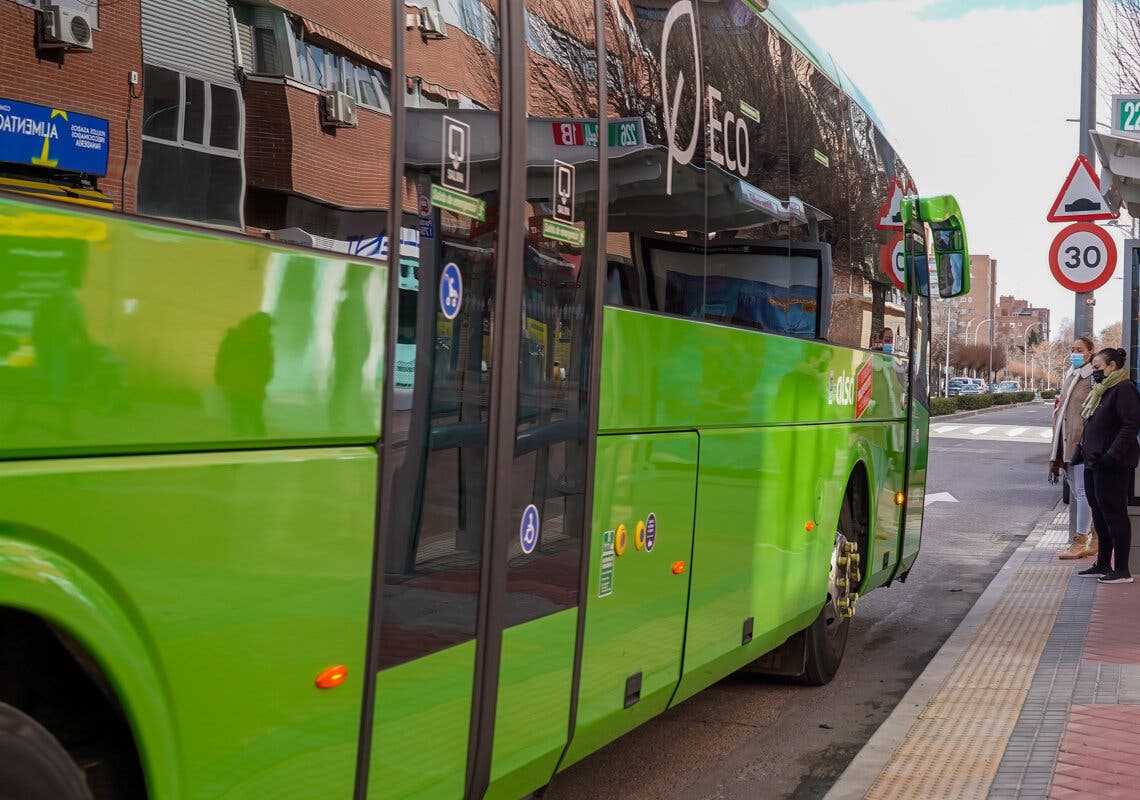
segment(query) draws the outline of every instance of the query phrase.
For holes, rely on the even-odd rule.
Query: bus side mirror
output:
[[[969,254],[966,233],[961,211],[955,198],[949,195],[927,198],[905,198],[901,206],[907,245],[908,286],[915,293],[929,297],[929,278],[925,247],[918,253],[920,240],[924,245],[925,235],[920,229],[929,229],[935,258],[934,268],[940,297],[946,299],[962,296],[970,292]],[[915,251],[912,259],[911,250]]]

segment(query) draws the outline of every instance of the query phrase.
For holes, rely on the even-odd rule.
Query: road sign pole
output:
[[[1082,31],[1081,90],[1078,152],[1095,165],[1095,156],[1089,131],[1095,127],[1096,111],[1097,0],[1083,0]],[[1094,329],[1093,292],[1075,292],[1074,336],[1093,336]],[[1069,524],[1070,542],[1074,541],[1076,533],[1076,514],[1077,498],[1071,492],[1069,507]]]
[[[1097,23],[1097,0],[1083,0],[1081,87],[1079,134],[1079,152],[1095,165],[1095,156],[1089,131],[1095,127],[1096,121]],[[1074,336],[1092,336],[1094,325],[1094,308],[1091,301],[1093,297],[1093,292],[1076,292],[1075,297],[1074,322]]]

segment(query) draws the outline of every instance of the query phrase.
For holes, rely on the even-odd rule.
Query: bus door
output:
[[[587,506],[588,411],[595,391],[595,252],[597,248],[598,124],[594,6],[569,5],[561,15],[581,53],[556,61],[527,54],[523,4],[483,2],[482,38],[463,35],[464,71],[425,77],[454,48],[455,39],[405,38],[406,84],[400,187],[404,225],[421,230],[415,288],[406,274],[400,285],[396,355],[404,369],[386,371],[397,400],[387,411],[369,659],[356,797],[518,797],[546,783],[553,774],[568,739]],[[461,89],[446,92],[436,80]]]
[[[912,280],[911,291],[907,301],[910,348],[910,373],[907,418],[906,473],[907,497],[898,550],[898,563],[895,570],[895,576],[905,573],[913,564],[919,551],[922,528],[928,457],[929,397],[929,332],[930,312],[929,277],[924,280]],[[927,240],[925,228],[921,222],[912,222],[904,233],[906,255],[913,258],[914,271],[927,269]]]

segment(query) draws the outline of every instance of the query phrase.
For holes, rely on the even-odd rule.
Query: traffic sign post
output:
[[[1098,180],[1088,159],[1083,155],[1078,155],[1047,216],[1049,222],[1086,222],[1117,219],[1119,215],[1111,211],[1101,192]]]
[[[1117,248],[1110,234],[1102,228],[1092,224],[1081,222],[1067,226],[1058,233],[1051,246],[1049,256],[1050,269],[1057,281],[1065,288],[1079,293],[1092,291],[1104,285],[1111,278],[1116,266]]]
[[[904,188],[901,182],[896,178],[892,178],[887,189],[887,198],[880,210],[876,227],[881,230],[902,231],[903,226],[900,208],[904,193]]]
[[[903,234],[899,232],[888,243],[880,246],[880,268],[901,292],[906,293],[905,260]]]

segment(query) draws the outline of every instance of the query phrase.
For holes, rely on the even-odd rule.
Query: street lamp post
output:
[[[989,369],[986,377],[988,383],[993,382],[993,326],[994,316],[992,315],[979,321],[974,333],[974,340],[973,344],[977,345],[977,339],[983,324],[987,322],[991,322],[990,331],[990,338],[988,351],[989,361]]]
[[[1029,333],[1034,327],[1042,324],[1041,320],[1036,322],[1032,323],[1025,329],[1023,341],[1023,373],[1027,382],[1029,378],[1028,373],[1028,337]]]
[[[954,302],[946,303],[946,336],[944,382],[944,392],[943,396],[949,397],[948,388],[950,365],[951,325],[951,314],[956,308]]]
[[[992,316],[985,319],[978,321],[978,326],[974,332],[974,337],[973,344],[977,344],[978,335],[979,335],[982,325],[987,322],[992,322],[994,318]]]

